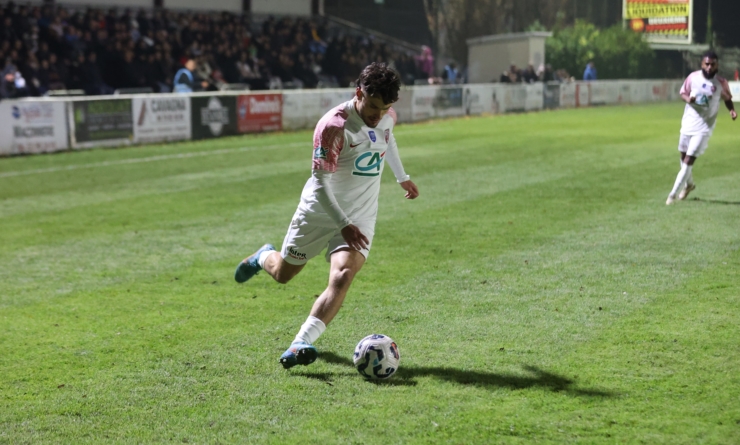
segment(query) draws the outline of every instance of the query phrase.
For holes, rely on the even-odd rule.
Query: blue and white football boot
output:
[[[303,342],[295,342],[280,356],[280,362],[286,370],[297,365],[308,365],[314,362],[318,356],[318,352],[314,346]]]
[[[263,269],[259,264],[258,259],[259,261],[260,254],[266,251],[274,251],[276,250],[272,244],[265,244],[255,253],[244,260],[237,266],[234,277],[237,283],[244,283],[250,279]]]

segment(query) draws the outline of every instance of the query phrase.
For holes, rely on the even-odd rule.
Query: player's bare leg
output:
[[[294,265],[289,263],[284,260],[279,252],[273,251],[265,258],[262,266],[264,271],[274,278],[279,283],[283,284],[287,283],[295,277],[305,266],[305,264],[299,265]]]
[[[305,265],[294,265],[286,262],[271,244],[266,244],[252,255],[244,259],[237,267],[235,274],[235,280],[239,283],[243,283],[250,279],[260,271],[264,270],[278,282],[284,284],[288,282],[298,274],[302,270]]]
[[[331,257],[331,267],[328,287],[326,289],[315,302],[312,308],[310,315],[320,319],[326,326],[330,323],[336,315],[341,307],[351,284],[354,278],[364,264],[365,258],[361,253],[355,250],[343,249],[333,253]]]
[[[696,159],[696,157],[687,154],[685,155],[682,154],[682,158],[681,169],[678,174],[673,188],[666,201],[666,205],[671,205],[676,201],[678,193],[691,177],[691,173],[693,165]]]
[[[306,365],[313,363],[318,355],[317,349],[311,345],[316,341],[336,315],[340,309],[353,280],[364,264],[365,258],[359,251],[347,248],[334,252],[331,256],[331,266],[328,286],[315,302],[309,316],[299,331],[290,347],[283,354],[280,359],[281,364],[287,369],[299,364]]]
[[[690,192],[694,190],[696,187],[693,180],[692,172],[690,172],[686,180],[686,185],[681,191],[678,196],[678,200],[684,200],[688,196]],[[685,161],[687,157],[686,153],[681,153],[681,164]],[[693,165],[693,161],[691,161],[691,165]]]

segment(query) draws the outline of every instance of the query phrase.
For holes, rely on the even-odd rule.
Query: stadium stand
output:
[[[83,90],[88,95],[111,94],[133,88],[138,91],[171,92],[174,74],[189,57],[197,60],[196,76],[208,82],[207,90],[236,89],[244,88],[255,90],[348,86],[364,66],[373,61],[389,61],[400,71],[406,83],[410,84],[423,75],[415,60],[421,50],[410,45],[382,39],[361,30],[344,27],[323,18],[257,17],[222,12],[206,13],[162,9],[150,10],[75,8],[59,5],[25,6],[10,2],[0,7],[0,99],[53,94],[58,90]]]

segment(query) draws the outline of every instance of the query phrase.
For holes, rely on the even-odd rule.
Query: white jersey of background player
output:
[[[718,67],[718,56],[713,52],[706,52],[702,59],[701,69],[690,74],[685,81],[681,89],[680,93],[686,104],[683,117],[678,150],[681,158],[681,167],[673,187],[666,201],[667,205],[673,204],[676,199],[684,200],[695,187],[692,176],[692,168],[696,158],[703,154],[707,147],[710,138],[715,128],[721,102],[723,100],[734,121],[737,117],[729,86],[725,79],[717,75]]]
[[[298,274],[310,259],[327,249],[326,258],[330,263],[329,285],[315,302],[309,315],[290,346],[280,357],[280,363],[287,369],[299,364],[308,365],[317,359],[318,353],[313,344],[340,309],[351,283],[364,264],[369,252],[374,234],[381,174],[385,163],[389,164],[407,199],[415,199],[419,193],[417,187],[404,172],[393,133],[396,116],[391,106],[397,100],[400,87],[400,75],[385,64],[373,63],[364,69],[356,83],[355,98],[329,111],[317,124],[314,135],[312,173],[303,190],[298,208],[293,216],[280,253],[268,243],[238,265],[235,274],[236,282],[243,283],[263,269],[279,283],[286,283]]]

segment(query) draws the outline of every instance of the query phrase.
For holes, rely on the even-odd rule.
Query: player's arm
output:
[[[339,205],[330,184],[332,176],[331,172],[318,170],[314,170],[312,175],[314,179],[314,187],[317,199],[322,206],[324,210],[337,225],[340,229],[343,237],[350,247],[356,250],[366,249],[369,242],[368,238],[363,234],[358,227],[354,225]]]
[[[356,250],[366,249],[369,242],[368,238],[352,222],[339,205],[331,186],[331,178],[337,168],[339,156],[346,141],[343,128],[339,127],[327,126],[321,130],[320,134],[315,135],[315,144],[312,177],[314,181],[314,188],[317,199],[325,211],[341,231],[343,237],[350,247]]]
[[[720,81],[722,88],[722,98],[727,108],[730,112],[730,114],[733,120],[737,120],[737,115],[732,98],[731,89],[730,91],[729,85],[726,80],[722,79]]]
[[[732,99],[730,99],[725,101],[725,104],[727,108],[730,112],[730,114],[733,120],[736,120],[738,115],[734,107],[734,103],[733,103]]]
[[[682,86],[680,91],[680,95],[685,102],[690,104],[696,102],[696,97],[691,95],[691,75],[685,81]]]
[[[391,132],[388,148],[385,156],[385,160],[391,168],[397,181],[402,188],[407,192],[405,196],[408,199],[414,199],[419,196],[419,192],[417,186],[410,180],[410,176],[405,173],[398,151],[397,143],[393,134]]]

